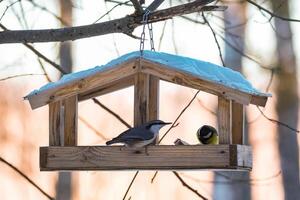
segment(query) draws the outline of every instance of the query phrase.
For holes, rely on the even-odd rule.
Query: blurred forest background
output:
[[[40,87],[50,81],[57,81],[62,75],[54,66],[62,67],[66,72],[78,71],[103,64],[125,53],[138,50],[140,41],[124,34],[111,34],[72,41],[61,42],[1,44],[0,49],[0,177],[0,199],[122,199],[129,187],[126,199],[202,199],[201,195],[208,199],[286,199],[293,200],[300,199],[299,168],[299,99],[298,95],[299,91],[300,31],[300,2],[296,0],[219,0],[212,4],[229,6],[225,12],[209,12],[189,14],[153,24],[156,50],[195,58],[226,66],[242,72],[257,89],[274,94],[265,108],[247,106],[247,143],[253,147],[253,169],[250,173],[246,172],[178,171],[179,178],[169,171],[159,172],[152,183],[153,171],[145,171],[139,173],[131,186],[130,184],[135,172],[131,171],[109,172],[101,171],[61,172],[39,172],[39,146],[48,146],[48,108],[44,107],[33,111],[23,97],[31,91]],[[123,17],[134,12],[132,1],[116,0],[55,0],[51,1],[35,0],[0,0],[0,29],[23,30],[67,27],[97,23]],[[127,128],[114,117],[90,100],[79,104],[79,145],[101,145]],[[200,92],[196,99],[177,122],[181,123],[169,133],[162,143],[171,145],[177,137],[193,144],[198,143],[194,133],[203,124],[217,125],[215,111],[216,97]],[[162,120],[173,121],[192,98],[196,91],[161,81],[160,114]],[[97,99],[121,117],[132,126],[133,120],[133,87]],[[189,2],[182,0],[165,0],[160,9]],[[141,26],[134,30],[133,35],[140,36]],[[24,175],[38,185],[45,193],[36,188]],[[152,1],[145,1],[148,6]]]

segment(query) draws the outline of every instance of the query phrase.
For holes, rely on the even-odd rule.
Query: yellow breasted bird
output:
[[[197,137],[200,143],[203,144],[219,144],[219,137],[217,131],[214,127],[207,125],[203,125],[202,127],[197,130]]]

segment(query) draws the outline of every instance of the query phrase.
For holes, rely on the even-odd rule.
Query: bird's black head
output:
[[[213,134],[217,134],[217,132],[215,128],[211,126],[207,125],[205,125],[201,127],[197,132],[197,136],[200,141],[205,144],[207,143],[205,142],[209,142],[208,141]]]
[[[145,122],[145,126],[148,130],[149,128],[150,130],[151,126],[155,125],[159,125],[164,126],[164,125],[173,124],[170,122],[165,122],[161,120],[153,120],[151,121],[150,121],[146,123]]]

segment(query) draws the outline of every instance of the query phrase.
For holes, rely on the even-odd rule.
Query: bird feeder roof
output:
[[[137,73],[144,73],[153,75],[163,80],[198,89],[236,101],[243,104],[253,104],[263,106],[266,104],[267,99],[272,94],[267,94],[259,91],[252,86],[250,82],[246,80],[242,74],[229,68],[223,67],[207,62],[191,58],[159,52],[147,51],[143,51],[142,57],[138,50],[122,56],[109,62],[109,63],[86,70],[65,75],[58,81],[49,83],[37,90],[33,91],[25,97],[29,100],[33,109],[47,104],[53,101],[59,100],[74,95],[79,95],[79,99],[83,100],[87,97],[91,98],[91,93],[104,94],[100,92],[112,86],[114,89],[108,90],[108,92],[130,86],[134,83],[134,75]]]

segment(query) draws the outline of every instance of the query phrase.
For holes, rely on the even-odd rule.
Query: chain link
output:
[[[140,53],[142,57],[143,53],[143,52],[145,44],[145,31],[146,25],[147,25],[149,33],[150,41],[151,51],[155,51],[153,36],[153,30],[152,23],[148,23],[148,19],[150,12],[151,11],[147,10],[146,11],[143,16],[143,22],[142,20],[143,26],[141,35],[140,44]]]

